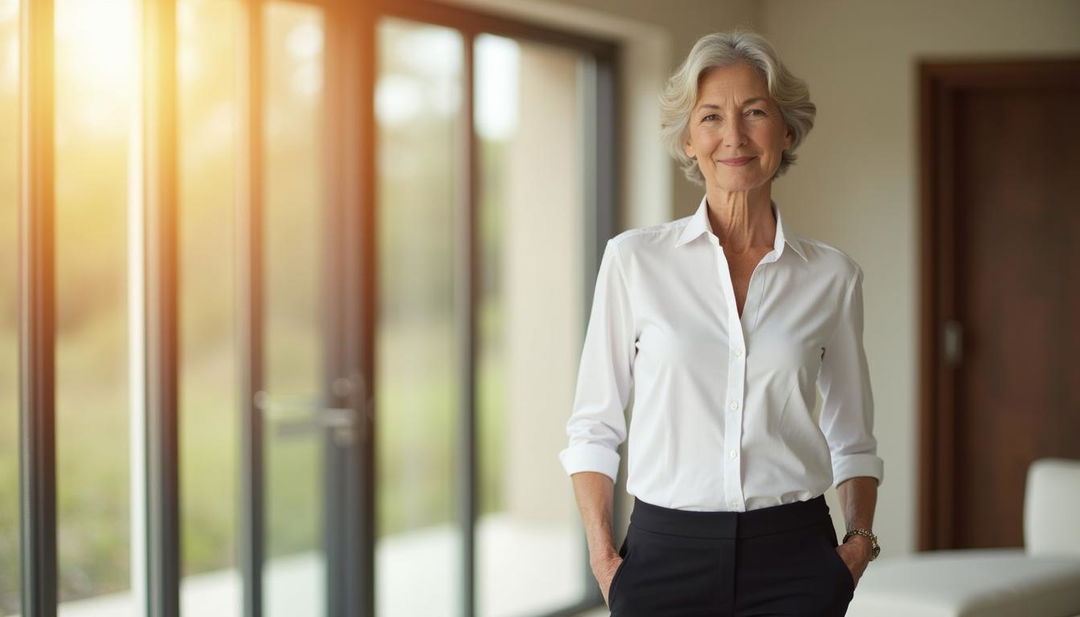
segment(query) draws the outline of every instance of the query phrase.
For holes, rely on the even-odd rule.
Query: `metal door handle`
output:
[[[280,437],[289,437],[307,434],[325,429],[330,429],[336,444],[340,446],[348,446],[354,442],[358,416],[353,408],[326,408],[318,404],[318,400],[312,397],[282,398],[272,398],[263,390],[255,395],[255,406],[265,413],[274,426],[275,434]]]

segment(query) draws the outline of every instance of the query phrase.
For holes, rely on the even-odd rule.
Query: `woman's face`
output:
[[[768,184],[779,167],[783,150],[790,147],[791,139],[777,104],[771,99],[764,77],[751,65],[741,62],[729,66],[710,69],[700,80],[698,99],[690,116],[685,150],[688,156],[696,156],[698,165],[708,187],[729,192],[748,191]]]

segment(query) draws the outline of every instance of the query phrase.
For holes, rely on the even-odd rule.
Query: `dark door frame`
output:
[[[918,63],[919,99],[920,256],[919,397],[919,428],[918,551],[954,548],[957,418],[959,401],[957,353],[962,349],[962,327],[958,303],[959,256],[954,242],[957,232],[957,188],[953,182],[957,159],[954,114],[957,98],[967,91],[1080,83],[1080,59],[1050,59],[1004,60],[969,62],[925,61]]]

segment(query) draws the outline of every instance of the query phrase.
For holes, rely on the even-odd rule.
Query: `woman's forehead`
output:
[[[746,104],[752,99],[770,99],[766,81],[759,71],[744,62],[732,65],[713,68],[703,73],[699,81],[698,96],[699,101],[705,101],[709,99],[723,99],[725,103],[732,98],[737,99],[738,104]]]

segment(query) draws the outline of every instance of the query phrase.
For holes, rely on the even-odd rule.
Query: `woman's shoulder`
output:
[[[824,273],[828,273],[844,280],[848,280],[862,276],[862,269],[856,260],[843,250],[833,245],[820,240],[799,234],[789,233],[789,240],[797,242],[808,264]]]
[[[608,240],[622,253],[654,247],[666,248],[674,245],[685,226],[693,216],[690,215],[677,219],[655,224],[626,229]]]

